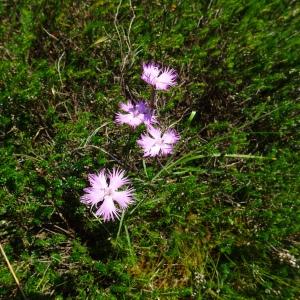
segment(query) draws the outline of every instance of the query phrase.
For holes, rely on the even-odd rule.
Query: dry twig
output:
[[[27,300],[27,299],[22,289],[18,279],[11,264],[10,263],[2,246],[0,242],[0,248],[2,256],[3,256],[6,263],[19,289],[24,299]]]

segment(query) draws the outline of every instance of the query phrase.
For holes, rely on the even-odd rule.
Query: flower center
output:
[[[136,117],[139,115],[139,111],[135,110],[133,112],[133,116]]]
[[[104,198],[106,196],[110,196],[111,197],[113,193],[113,190],[110,188],[106,188],[104,192]]]
[[[140,113],[140,111],[135,107],[133,108],[132,108],[129,110],[130,112],[133,116],[133,117],[137,117]]]
[[[156,140],[155,144],[159,146],[160,146],[165,143],[164,142],[163,138],[160,138]]]

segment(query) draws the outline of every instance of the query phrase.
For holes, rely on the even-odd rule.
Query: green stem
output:
[[[150,107],[153,109],[155,109],[155,105],[156,91],[154,87],[153,87],[151,91],[150,103]]]

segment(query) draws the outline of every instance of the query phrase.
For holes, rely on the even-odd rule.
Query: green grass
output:
[[[300,296],[299,263],[299,204],[299,165],[300,7],[297,1],[240,1],[236,0],[202,1],[77,1],[13,0],[0,3],[0,132],[1,138],[0,167],[0,222],[1,244],[28,299],[296,299]],[[179,72],[179,85],[166,92],[160,92],[160,118],[165,126],[173,123],[182,136],[173,156],[159,160],[143,159],[135,142],[144,129],[140,127],[134,132],[125,126],[117,127],[113,121],[119,102],[131,97],[148,99],[151,92],[140,78],[142,62],[151,60],[173,67]],[[103,223],[78,201],[87,183],[87,173],[119,165],[128,172],[136,190],[136,202],[116,223]],[[23,299],[21,294],[2,256],[0,262],[0,299]]]

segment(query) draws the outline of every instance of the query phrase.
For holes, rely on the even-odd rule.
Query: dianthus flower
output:
[[[120,109],[124,111],[126,113],[117,113],[116,116],[116,122],[119,124],[127,124],[133,127],[134,128],[142,124],[143,123],[148,126],[152,124],[157,122],[152,110],[149,107],[145,102],[141,101],[140,101],[136,103],[135,104],[130,101],[126,102],[128,103],[120,103]]]
[[[137,142],[142,148],[144,152],[144,157],[150,156],[150,157],[167,155],[172,153],[174,145],[180,138],[178,133],[174,129],[169,129],[163,133],[160,129],[155,128],[151,126],[146,134],[142,134],[141,138]]]
[[[175,70],[171,68],[159,68],[158,64],[152,63],[148,63],[150,64],[143,64],[143,72],[141,78],[146,82],[151,85],[155,87],[156,90],[167,90],[172,86],[176,85],[177,74]]]
[[[91,209],[95,208],[96,210],[95,214],[102,217],[104,221],[114,220],[119,217],[120,212],[125,209],[133,202],[133,189],[131,188],[119,189],[130,183],[127,177],[124,176],[125,172],[119,169],[114,168],[111,172],[106,173],[104,169],[96,174],[89,174],[88,179],[89,179],[90,187],[84,189],[85,194],[81,198],[81,202],[91,207]]]

